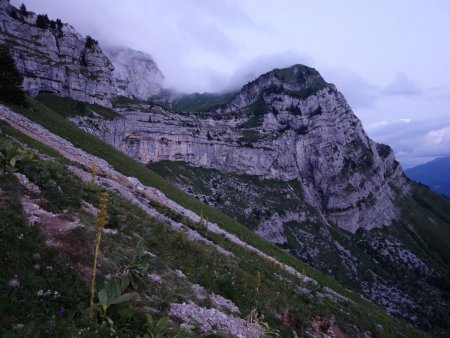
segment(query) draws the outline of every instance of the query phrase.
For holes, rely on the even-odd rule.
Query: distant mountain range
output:
[[[444,195],[450,198],[450,156],[445,157],[440,157],[433,160],[424,164],[411,168],[405,170],[406,175],[413,180],[426,185],[431,189],[436,192]]]

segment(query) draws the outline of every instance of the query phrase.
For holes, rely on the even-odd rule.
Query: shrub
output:
[[[25,15],[23,16],[28,16],[28,12],[26,6],[22,3],[19,9],[20,14]]]
[[[96,46],[98,45],[98,41],[94,39],[91,36],[87,35],[85,41],[85,45],[86,49],[92,49]]]
[[[47,29],[49,28],[50,22],[50,21],[47,15],[45,14],[43,15],[39,15],[37,16],[36,25],[38,28]]]
[[[59,18],[57,19],[56,20],[56,27],[58,31],[62,31],[63,24],[61,20]]]
[[[33,159],[33,153],[26,151],[15,145],[9,140],[2,139],[0,142],[0,173],[5,172],[16,172],[17,170],[16,165],[20,162]]]

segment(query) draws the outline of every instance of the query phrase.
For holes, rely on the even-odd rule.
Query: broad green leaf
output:
[[[15,167],[17,161],[21,161],[25,159],[26,157],[26,155],[16,155],[12,157],[9,162],[12,167]]]
[[[140,239],[137,245],[136,252],[135,250],[135,255],[136,257],[140,257],[144,256],[145,252],[144,248],[144,244],[142,239]]]
[[[108,301],[110,301],[120,296],[121,295],[121,291],[119,281],[115,279],[108,281],[105,284],[105,289],[106,287]]]
[[[107,304],[108,299],[108,295],[107,294],[106,289],[101,289],[98,293],[98,297],[100,305],[101,304]]]
[[[167,317],[162,317],[156,324],[156,326],[159,331],[166,330],[168,325],[169,317],[165,316]]]
[[[130,282],[130,278],[129,274],[127,274],[123,276],[121,280],[121,290],[124,291],[125,291],[128,286],[129,286]]]
[[[113,305],[114,304],[118,304],[126,302],[131,300],[132,299],[132,295],[127,293],[127,294],[120,295],[120,296],[112,300],[111,300],[109,304]]]

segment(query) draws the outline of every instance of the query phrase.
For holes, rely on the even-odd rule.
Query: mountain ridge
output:
[[[405,172],[406,175],[413,180],[426,185],[430,187],[430,189],[436,192],[444,195],[450,198],[450,179],[449,175],[450,169],[450,157],[439,157],[429,162],[419,165],[415,167],[406,169]]]

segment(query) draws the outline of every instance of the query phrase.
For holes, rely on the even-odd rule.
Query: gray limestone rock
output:
[[[334,85],[326,83],[317,71],[308,67],[297,65],[290,68],[267,73],[247,85],[228,103],[208,113],[172,113],[160,107],[135,107],[122,111],[122,118],[113,121],[93,120],[89,118],[79,118],[75,123],[145,164],[161,160],[184,161],[196,166],[218,169],[222,171],[247,174],[286,181],[297,180],[301,183],[305,201],[321,213],[324,221],[335,224],[344,229],[354,233],[358,228],[369,229],[388,225],[400,215],[395,205],[396,191],[408,192],[408,183],[390,148],[370,140],[343,96]],[[270,234],[271,230],[266,227],[264,232]]]
[[[114,66],[113,76],[114,80],[114,86],[116,89],[116,95],[145,100],[161,92],[164,80],[164,76],[151,56],[142,52],[123,47],[108,47],[103,50]]]
[[[61,96],[67,96],[82,101],[110,106],[110,100],[114,90],[112,83],[112,75],[113,67],[110,61],[103,53],[98,44],[87,45],[84,38],[69,24],[64,24],[59,27],[54,24],[53,28],[40,28],[36,26],[37,15],[30,12],[26,16],[17,11],[13,6],[9,5],[9,1],[2,0],[0,7],[0,43],[11,46],[17,67],[24,77],[24,89],[31,95],[36,95],[41,92],[55,93]]]

